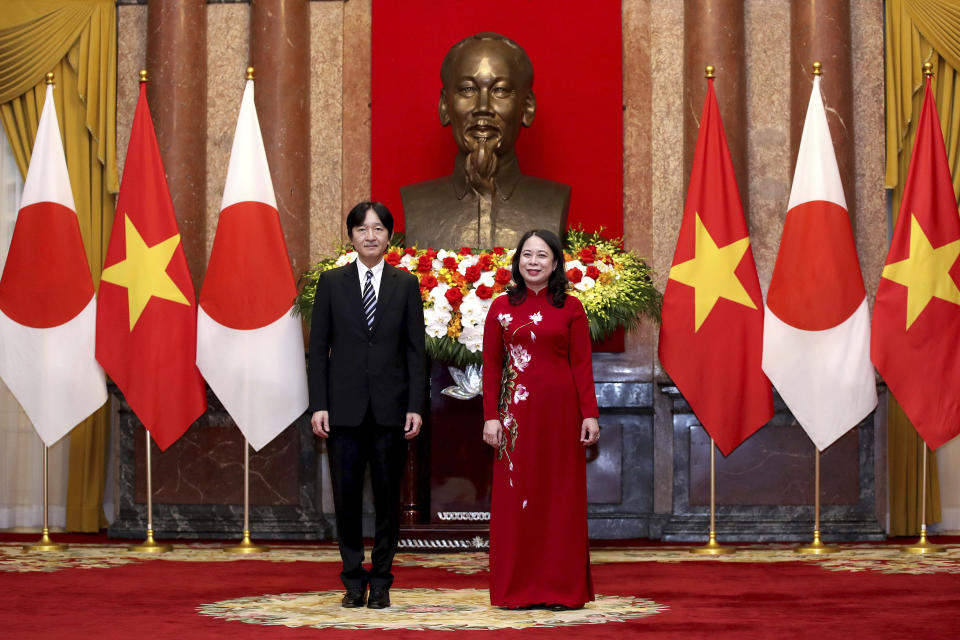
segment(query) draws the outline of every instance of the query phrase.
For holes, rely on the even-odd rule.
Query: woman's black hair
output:
[[[519,269],[519,261],[524,244],[530,237],[537,236],[550,247],[556,264],[549,277],[547,285],[548,292],[551,296],[551,303],[558,308],[563,307],[567,293],[568,280],[564,270],[564,257],[562,245],[558,235],[548,230],[539,229],[528,231],[521,237],[513,257],[512,266],[512,276],[515,284],[507,292],[509,302],[513,305],[518,305],[525,300],[527,293],[527,288]]]
[[[346,218],[346,225],[348,232],[348,237],[352,238],[353,229],[363,225],[368,210],[372,209],[388,232],[388,236],[392,236],[394,223],[392,214],[384,204],[374,201],[364,201],[359,203],[351,209]]]

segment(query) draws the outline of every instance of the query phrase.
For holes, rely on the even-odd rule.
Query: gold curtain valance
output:
[[[36,128],[25,136],[14,131],[12,110],[31,111],[36,98],[30,96],[30,92],[42,95],[44,76],[66,60],[73,74],[57,76],[58,90],[68,90],[75,93],[84,109],[83,124],[92,139],[97,159],[104,167],[108,192],[117,193],[119,186],[117,176],[115,115],[116,101],[116,10],[113,0],[6,0],[0,15],[0,104],[6,107],[4,122],[20,170],[25,176]],[[62,101],[58,100],[58,113],[63,131]]]
[[[933,87],[946,145],[948,160],[953,177],[955,194],[960,190],[960,172],[955,170],[960,164],[960,40],[960,5],[954,0],[888,0],[886,4],[886,164],[885,187],[894,190],[893,209],[896,216],[914,140],[914,127],[922,105],[924,80],[922,64],[929,61],[933,64],[935,78]]]

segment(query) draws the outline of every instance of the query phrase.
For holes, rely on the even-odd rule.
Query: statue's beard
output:
[[[466,159],[465,168],[467,179],[473,189],[483,195],[492,195],[495,189],[494,184],[494,177],[498,168],[498,157],[497,153],[500,147],[501,139],[500,135],[482,138],[467,137],[468,143],[471,147]]]

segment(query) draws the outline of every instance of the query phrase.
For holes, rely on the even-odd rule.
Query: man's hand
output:
[[[422,418],[419,413],[407,412],[404,428],[404,437],[409,440],[417,436],[420,430],[422,423]]]
[[[329,411],[317,411],[312,414],[311,423],[314,434],[322,438],[327,438],[329,435]]]

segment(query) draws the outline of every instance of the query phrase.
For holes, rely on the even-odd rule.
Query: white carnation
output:
[[[357,256],[358,255],[356,251],[350,251],[343,255],[338,258],[335,263],[337,267],[343,266],[352,262],[356,260]]]
[[[587,276],[584,276],[578,283],[574,284],[574,288],[580,291],[585,291],[594,287],[596,282],[594,279]]]

